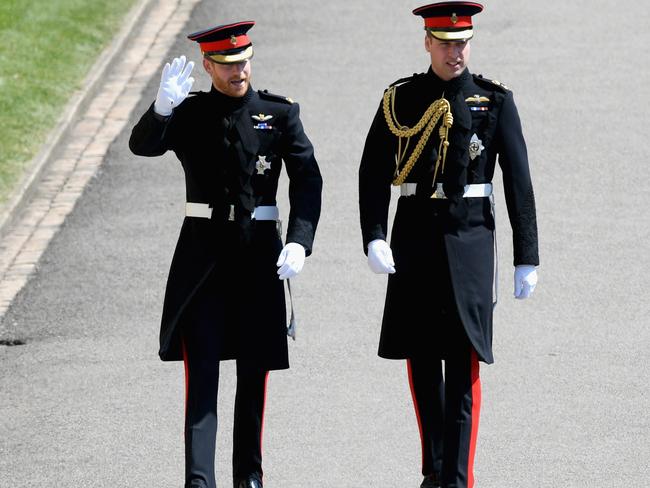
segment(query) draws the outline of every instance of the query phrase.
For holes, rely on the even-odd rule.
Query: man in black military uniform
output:
[[[492,322],[495,255],[492,182],[497,156],[501,168],[508,211],[513,232],[516,299],[530,296],[537,281],[538,250],[535,205],[524,139],[512,92],[501,84],[469,73],[467,66],[473,29],[472,16],[484,8],[475,2],[442,2],[418,8],[413,13],[425,18],[425,47],[432,61],[428,72],[394,82],[386,91],[369,132],[359,170],[360,216],[364,247],[372,271],[389,274],[378,355],[391,359],[405,359],[422,442],[422,487],[473,487],[473,466],[480,406],[479,362],[492,363]],[[400,194],[389,247],[386,241],[391,184],[400,186]]]
[[[262,488],[262,430],[268,371],[288,368],[286,315],[283,281],[299,273],[310,252],[320,213],[322,180],[311,143],[302,129],[298,105],[288,98],[252,89],[250,84],[252,44],[246,32],[255,24],[251,21],[215,27],[187,36],[201,45],[203,67],[212,79],[211,91],[188,93],[194,80],[189,76],[194,64],[178,57],[164,68],[157,98],[133,129],[129,144],[136,155],[158,156],[172,149],[185,170],[186,200],[184,220],[168,278],[160,336],[160,356],[163,361],[184,360],[186,376],[185,453],[186,465],[185,487],[215,488],[214,460],[217,425],[217,395],[220,360],[237,360],[237,386],[234,417],[233,478],[235,488]],[[283,160],[288,174],[290,209],[285,247],[281,244],[276,194]]]

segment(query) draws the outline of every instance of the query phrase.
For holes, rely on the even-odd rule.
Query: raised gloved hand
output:
[[[536,286],[538,280],[536,267],[532,265],[516,265],[514,273],[514,296],[518,299],[524,299],[531,296]]]
[[[368,265],[373,272],[379,274],[395,273],[395,263],[393,257],[391,248],[385,240],[379,239],[371,241],[368,245]]]
[[[285,245],[279,256],[276,264],[279,268],[277,272],[281,280],[289,279],[297,275],[303,269],[305,258],[305,248],[298,243],[290,242]]]
[[[162,72],[160,84],[154,106],[155,112],[163,116],[169,116],[175,107],[181,104],[183,100],[187,97],[194,81],[190,74],[194,66],[194,62],[190,61],[187,65],[185,55],[179,58],[174,58],[171,64],[167,63],[164,67]]]

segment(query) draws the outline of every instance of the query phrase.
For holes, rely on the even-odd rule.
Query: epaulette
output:
[[[390,84],[389,87],[395,86],[403,83],[408,82],[420,76],[424,75],[424,73],[413,73],[413,75],[407,77],[401,78]]]
[[[484,77],[480,74],[477,75],[473,74],[474,81],[478,84],[486,87],[493,90],[495,87],[499,89],[504,92],[510,91],[510,88],[504,84],[496,80],[491,80]]]
[[[263,98],[274,101],[285,102],[283,103],[293,104],[294,102],[291,98],[280,95],[273,94],[268,92],[268,90],[258,90],[258,94]]]

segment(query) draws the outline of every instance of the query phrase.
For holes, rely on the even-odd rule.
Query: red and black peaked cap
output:
[[[438,39],[444,41],[465,41],[472,38],[473,34],[472,16],[483,10],[483,5],[475,2],[457,1],[449,1],[445,2],[440,2],[420,7],[413,10],[413,14],[423,17],[425,24],[425,30]]]
[[[238,63],[250,59],[253,55],[253,46],[246,32],[256,23],[253,21],[244,21],[231,24],[222,25],[193,33],[187,36],[190,40],[198,42],[203,55],[220,64],[229,64]]]

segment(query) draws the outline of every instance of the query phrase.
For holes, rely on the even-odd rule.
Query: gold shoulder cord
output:
[[[440,118],[444,118],[439,128],[440,144],[434,170],[434,182],[441,163],[443,174],[445,165],[447,149],[449,145],[448,134],[453,122],[453,118],[449,102],[443,97],[435,101],[430,105],[416,125],[411,128],[399,124],[396,119],[395,110],[396,86],[392,86],[385,93],[383,99],[383,111],[388,127],[392,134],[399,138],[398,145],[398,153],[396,163],[395,177],[391,183],[396,186],[403,184],[422,152]],[[410,138],[424,130],[405,166],[399,172],[399,166],[405,155]],[[407,138],[406,145],[402,151],[402,138]]]

